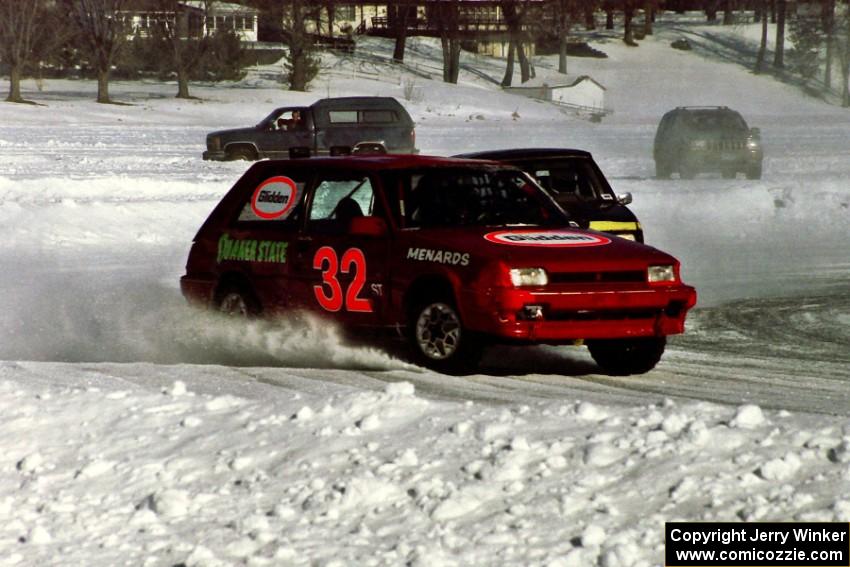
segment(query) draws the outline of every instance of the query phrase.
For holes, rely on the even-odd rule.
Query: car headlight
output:
[[[708,145],[706,140],[694,140],[690,142],[690,148],[694,150],[702,150],[706,149]]]
[[[526,286],[544,286],[548,284],[548,277],[546,271],[542,268],[514,268],[509,271],[512,284],[517,287]]]
[[[649,266],[647,270],[648,282],[652,283],[665,282],[672,282],[676,281],[675,271],[673,265],[652,265],[654,266]]]
[[[760,144],[758,140],[754,139],[748,139],[746,143],[746,145],[747,149],[754,150],[759,148]]]

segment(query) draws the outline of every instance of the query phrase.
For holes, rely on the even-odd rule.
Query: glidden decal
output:
[[[259,185],[252,196],[251,205],[253,212],[260,218],[270,220],[284,218],[292,209],[297,199],[297,190],[295,182],[288,177],[278,176],[268,179]]]
[[[488,241],[499,244],[517,246],[556,247],[584,247],[605,245],[611,243],[610,239],[599,235],[563,230],[507,230],[488,233],[483,237]]]

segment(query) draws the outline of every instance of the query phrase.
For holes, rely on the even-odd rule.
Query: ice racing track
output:
[[[41,341],[7,341],[0,349],[0,358],[21,361],[37,379],[40,365],[62,365],[69,374],[84,371],[146,385],[173,380],[183,364],[203,364],[212,389],[241,393],[242,386],[257,381],[294,391],[321,392],[329,382],[361,389],[383,389],[387,383],[404,380],[414,383],[420,396],[442,399],[469,400],[484,404],[527,403],[544,400],[585,401],[619,405],[645,405],[668,398],[712,401],[732,405],[754,403],[766,408],[850,416],[850,293],[846,273],[831,273],[817,291],[722,301],[692,310],[686,335],[672,337],[660,366],[644,376],[616,377],[601,374],[584,349],[571,347],[493,348],[485,358],[479,374],[463,378],[445,376],[415,368],[370,349],[339,344],[322,333],[278,323],[264,323],[248,332],[216,329],[206,315],[186,307],[167,275],[149,273],[143,281],[129,282],[147,269],[103,260],[94,272],[53,266],[26,279],[32,283],[29,293],[0,276],[10,322],[17,320],[19,337],[39,333]],[[296,337],[309,337],[310,347],[304,347]],[[190,341],[185,336],[200,333]],[[152,263],[163,265],[161,257]]]

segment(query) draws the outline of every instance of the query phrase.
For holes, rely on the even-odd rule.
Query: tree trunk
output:
[[[630,7],[626,7],[624,10],[624,33],[623,40],[627,45],[632,46],[636,46],[637,44],[634,39],[633,32],[632,22],[634,15],[634,9]]]
[[[733,8],[732,4],[732,0],[724,0],[723,17],[723,25],[732,25],[734,22]]]
[[[781,70],[784,66],[784,48],[785,32],[786,10],[786,0],[777,0],[777,5],[776,9],[777,13],[777,22],[774,61],[773,66]]]
[[[564,74],[568,74],[567,61],[567,47],[568,49],[567,35],[565,31],[562,31],[559,43],[559,63],[558,72]]]
[[[652,6],[652,2],[648,1],[644,3],[643,12],[644,10],[644,35],[649,36],[653,35],[653,22],[654,12]]]
[[[403,63],[406,45],[407,30],[409,7],[407,6],[402,6],[398,8],[398,16],[396,20],[397,29],[393,57],[394,62]]]
[[[762,0],[761,7],[762,5],[761,36],[760,44],[754,71],[756,74],[760,73],[763,69],[766,56],[766,49],[768,33],[768,20],[766,12],[768,0]]]
[[[525,51],[524,43],[521,41],[517,42],[516,51],[520,65],[521,73],[521,83],[527,82],[531,77],[529,61]]]
[[[606,11],[606,23],[605,30],[614,30],[614,14],[613,9],[608,8],[604,11]]]
[[[97,90],[97,103],[111,103],[108,90],[109,82],[109,70],[99,70],[97,74],[98,89]]]
[[[705,9],[706,17],[708,22],[716,22],[717,18],[717,0],[705,0]]]
[[[596,26],[594,10],[592,5],[590,5],[585,7],[584,13],[585,19],[585,29],[589,31],[596,29]]]
[[[306,28],[304,15],[301,0],[297,0],[292,2],[292,29],[290,35],[289,55],[291,68],[290,77],[290,85],[289,90],[298,91],[306,91],[307,83],[307,56],[305,47],[306,43]]]
[[[461,49],[459,39],[451,39],[449,43],[450,49],[450,71],[449,82],[453,84],[457,84],[459,76],[459,72],[460,66],[459,62]]]
[[[25,102],[21,95],[20,86],[21,79],[20,68],[17,64],[10,67],[10,81],[9,94],[5,102],[11,102],[20,103]]]
[[[189,91],[188,69],[178,69],[177,74],[178,92],[176,98],[188,99],[191,98]]]
[[[832,62],[834,55],[834,44],[835,4],[834,0],[827,0],[823,5],[823,12],[822,14],[825,33],[825,44],[826,42],[825,57],[824,84],[827,91],[831,88]]]
[[[512,79],[514,71],[515,48],[515,44],[512,39],[509,43],[505,74],[501,83],[501,87],[508,87],[512,85]]]

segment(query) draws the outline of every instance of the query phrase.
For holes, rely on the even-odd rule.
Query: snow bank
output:
[[[354,392],[330,386],[324,395],[288,394],[270,387],[264,399],[195,393],[193,383],[176,382],[157,391],[80,374],[71,384],[32,383],[22,377],[37,364],[0,364],[0,413],[5,439],[0,468],[6,481],[0,488],[0,553],[9,564],[48,564],[61,556],[64,564],[144,563],[202,565],[250,564],[325,565],[658,565],[663,549],[661,524],[666,520],[844,520],[848,504],[838,496],[850,490],[850,469],[846,458],[850,427],[830,419],[700,403],[663,403],[627,408],[562,401],[500,407],[424,400],[409,383],[388,384],[381,392]]]

